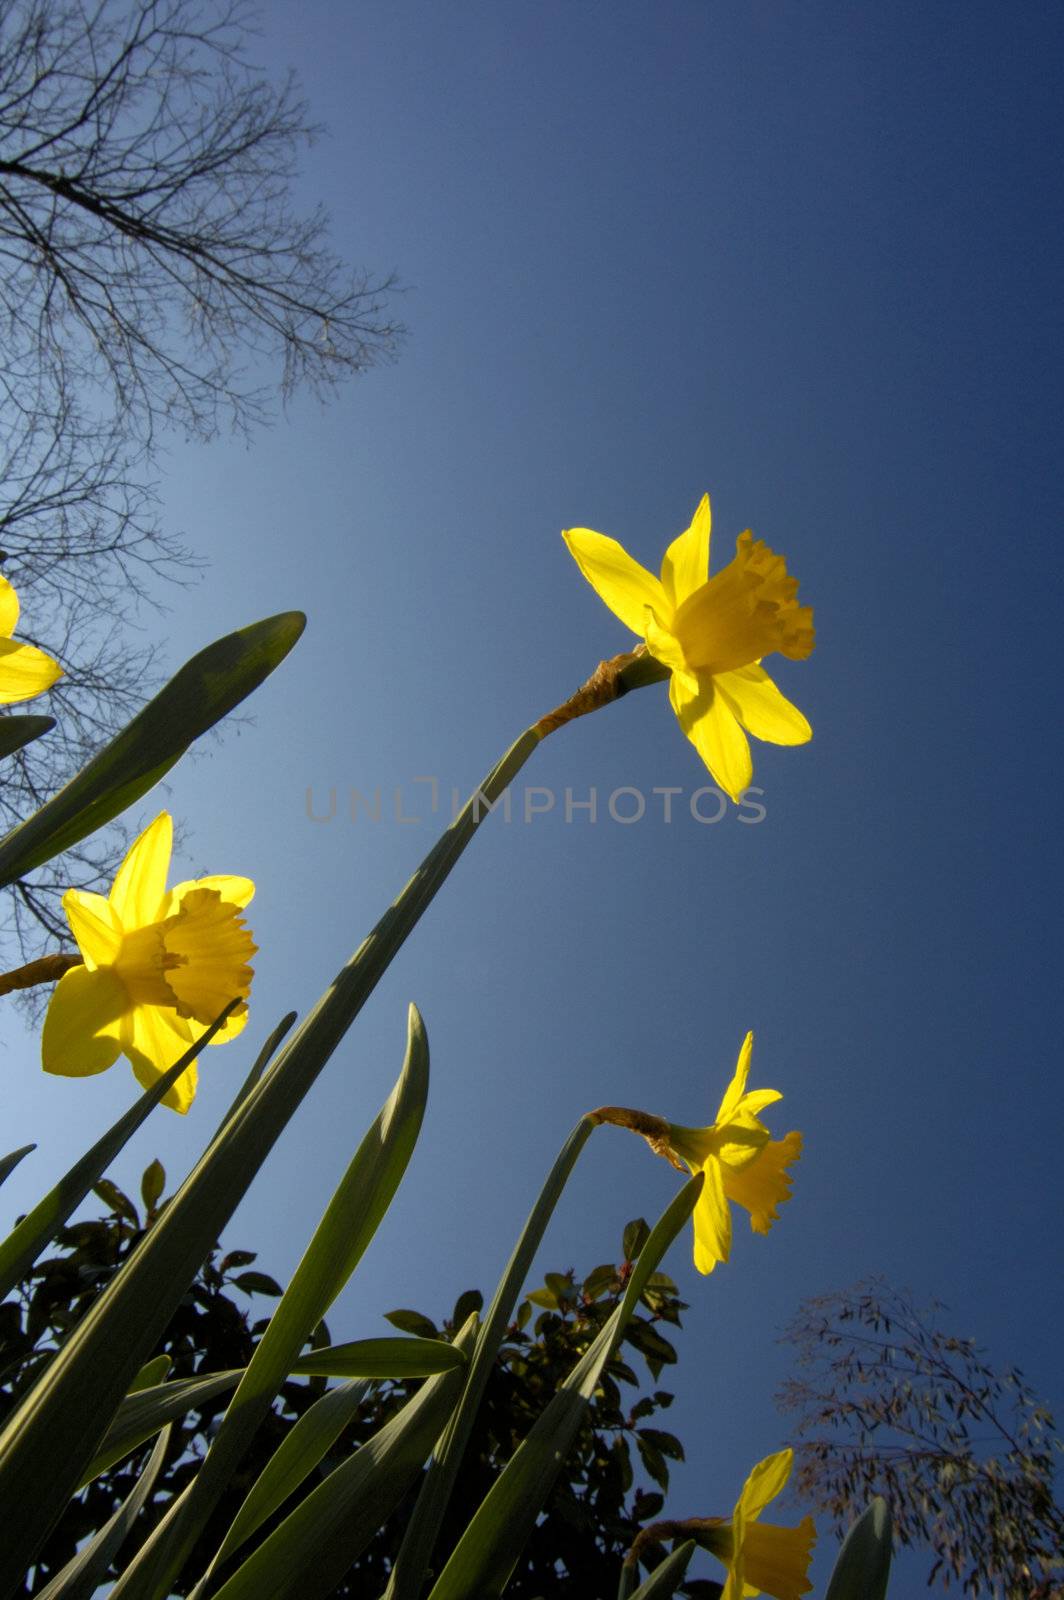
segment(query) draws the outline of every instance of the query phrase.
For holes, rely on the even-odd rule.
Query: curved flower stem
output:
[[[48,983],[55,983],[69,970],[75,966],[83,964],[83,958],[80,952],[57,952],[37,959],[6,973],[0,974],[0,996]]]

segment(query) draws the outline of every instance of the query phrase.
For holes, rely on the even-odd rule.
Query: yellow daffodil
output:
[[[104,1071],[124,1052],[140,1082],[147,1088],[186,1051],[195,1036],[239,996],[241,1003],[211,1042],[217,1045],[235,1036],[245,1026],[252,973],[249,963],[257,948],[240,914],[254,895],[254,883],[243,877],[211,876],[165,888],[172,846],[172,818],[164,811],[134,842],[123,861],[108,897],[71,888],[62,903],[84,962],[65,973],[54,991],[44,1023],[42,1048],[45,1071],[81,1077]],[[198,1073],[193,1063],[164,1097],[164,1103],[184,1114],[194,1097]]]
[[[774,650],[796,661],[807,658],[815,645],[811,608],[797,605],[798,581],[788,575],[785,560],[747,530],[739,535],[734,561],[709,579],[710,509],[708,496],[703,496],[689,528],[668,546],[659,579],[628,555],[618,541],[588,529],[571,529],[563,535],[583,575],[610,609],[644,641],[651,654],[670,670],[670,700],[681,726],[721,788],[737,802],[753,776],[747,733],[774,744],[795,745],[809,741],[813,731],[803,714],[783,696],[759,662]]]
[[[18,622],[20,609],[16,592],[8,580],[0,574],[0,704],[9,704],[34,698],[49,689],[62,674],[60,666],[42,651],[34,646],[15,641],[11,636]]]
[[[720,1600],[738,1600],[764,1592],[778,1600],[799,1600],[812,1586],[807,1574],[817,1534],[812,1519],[807,1515],[796,1528],[759,1522],[761,1510],[780,1493],[788,1480],[793,1462],[793,1451],[788,1449],[762,1460],[748,1475],[731,1520],[722,1520],[698,1538],[727,1566],[728,1576]]]
[[[756,1113],[783,1097],[778,1091],[768,1089],[746,1091],[754,1035],[748,1032],[741,1049],[733,1078],[725,1093],[713,1125],[696,1129],[669,1123],[667,1135],[660,1141],[664,1153],[679,1157],[693,1173],[703,1172],[705,1180],[693,1214],[695,1267],[705,1275],[729,1258],[732,1227],[729,1201],[749,1210],[752,1230],[765,1235],[776,1217],[776,1207],[790,1197],[791,1181],[786,1168],[801,1155],[802,1135],[794,1130],[776,1142]]]

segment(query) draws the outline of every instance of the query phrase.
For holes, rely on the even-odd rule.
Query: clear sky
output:
[[[668,1505],[676,1515],[725,1513],[747,1468],[786,1437],[771,1398],[788,1362],[774,1340],[801,1298],[876,1272],[949,1304],[951,1330],[978,1338],[1064,1410],[1054,1331],[1060,1320],[1059,615],[1061,11],[1057,5],[670,0],[660,4],[271,0],[257,51],[271,73],[293,66],[328,134],[305,158],[300,198],[330,208],[336,246],[356,263],[401,274],[409,339],[396,366],[365,376],[324,409],[305,401],[253,444],[173,445],[159,464],[168,521],[212,560],[203,585],[168,597],[172,662],[241,622],[296,605],[311,619],[298,652],[253,702],[255,721],[176,771],[162,800],[189,829],[183,870],[251,874],[259,954],[247,1042],[211,1052],[188,1119],[158,1112],[115,1174],[130,1185],[157,1154],[175,1182],[189,1166],[268,1029],[286,1008],[307,1009],[436,836],[426,776],[468,790],[516,733],[632,639],[578,575],[558,531],[579,524],[613,535],[651,567],[709,490],[718,566],[746,526],[785,554],[817,616],[816,654],[774,674],[816,729],[807,748],[754,747],[764,820],[694,821],[689,797],[709,780],[657,686],[555,736],[519,779],[513,822],[491,819],[294,1122],[226,1236],[284,1278],[400,1065],[407,1000],[424,1011],[434,1080],[425,1133],[397,1203],[331,1320],[337,1337],[384,1331],[379,1313],[403,1305],[442,1315],[470,1284],[490,1291],[554,1153],[582,1111],[611,1100],[691,1123],[711,1120],[746,1028],[756,1029],[753,1082],[784,1091],[772,1127],[806,1132],[794,1197],[767,1240],[738,1227],[731,1265],[701,1280],[684,1238],[668,1261],[689,1302],[672,1415],[689,1451]],[[30,1040],[8,1022],[9,1146],[40,1141],[6,1191],[23,1208],[132,1098],[127,1066],[79,1083],[43,1078]],[[589,1144],[542,1254],[545,1270],[614,1260],[625,1220],[662,1210],[676,1177],[631,1136],[604,1129]],[[624,786],[647,797],[639,822],[611,821],[608,797]],[[350,819],[349,793],[381,787],[382,820]],[[556,808],[523,822],[526,783],[555,793]],[[564,815],[565,788],[600,810]],[[681,790],[668,825],[655,786]]]

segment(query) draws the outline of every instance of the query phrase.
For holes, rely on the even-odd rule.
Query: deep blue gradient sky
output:
[[[425,776],[468,790],[516,733],[632,639],[578,575],[558,531],[579,524],[613,535],[652,568],[708,488],[719,567],[746,526],[784,552],[817,616],[817,652],[774,673],[816,728],[803,750],[754,745],[764,821],[694,822],[688,797],[709,780],[657,686],[556,735],[519,780],[513,823],[492,818],[300,1113],[226,1236],[284,1277],[400,1065],[406,1001],[423,1009],[433,1052],[433,1093],[424,1135],[395,1208],[331,1320],[337,1337],[381,1331],[380,1312],[403,1304],[441,1315],[469,1284],[490,1290],[554,1153],[582,1111],[610,1100],[692,1123],[711,1120],[746,1028],[757,1030],[752,1082],[784,1091],[772,1127],[806,1132],[795,1195],[767,1240],[739,1225],[730,1266],[696,1278],[686,1238],[669,1260],[690,1303],[672,1413],[689,1450],[669,1505],[676,1515],[725,1512],[747,1468],[786,1436],[770,1397],[787,1364],[774,1339],[802,1297],[878,1272],[951,1305],[951,1330],[977,1337],[1064,1407],[1055,1343],[1060,1310],[1059,844],[1060,69],[1064,33],[1059,6],[744,3],[423,5],[412,0],[272,0],[257,51],[272,72],[294,65],[328,134],[306,157],[300,195],[331,209],[336,246],[357,263],[401,273],[410,337],[396,366],[367,375],[323,410],[306,400],[253,445],[173,446],[160,464],[167,514],[212,561],[201,587],[168,596],[172,662],[234,625],[295,605],[310,615],[305,641],[252,707],[256,721],[173,773],[165,802],[190,832],[182,871],[243,871],[259,883],[252,921],[260,946],[248,1042],[211,1053],[189,1118],[158,1113],[116,1174],[130,1183],[157,1153],[175,1180],[188,1168],[266,1031],[287,1007],[308,1008],[436,836]],[[625,1220],[662,1210],[676,1177],[632,1137],[607,1129],[592,1138],[543,1254],[546,1270],[613,1259]],[[131,1098],[128,1068],[78,1083],[45,1080],[16,1025],[8,1025],[7,1068],[17,1082],[6,1145],[41,1141],[9,1189],[23,1207]],[[646,817],[622,826],[603,813],[621,785],[647,796]],[[383,820],[345,814],[350,791],[381,786]],[[600,820],[564,819],[565,787],[599,796]],[[558,795],[555,811],[521,822],[526,781]],[[682,789],[669,825],[654,786]]]

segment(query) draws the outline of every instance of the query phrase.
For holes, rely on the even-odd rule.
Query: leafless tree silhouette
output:
[[[161,579],[186,580],[198,562],[181,539],[162,528],[151,466],[152,447],[165,427],[205,440],[227,424],[244,431],[269,417],[271,401],[303,387],[323,396],[339,381],[393,355],[402,329],[386,312],[394,280],[350,271],[328,247],[325,213],[297,214],[290,199],[297,155],[316,134],[292,77],[273,85],[249,62],[252,14],[239,0],[0,0],[0,542],[4,570],[24,602],[19,635],[59,658],[66,674],[38,708],[57,715],[58,728],[6,761],[0,787],[0,827],[13,825],[56,789],[127,717],[151,684],[152,648],[131,635],[139,605],[158,602]],[[7,928],[24,958],[65,929],[55,888],[109,877],[120,847],[115,835],[99,838],[15,890],[8,909]]]

